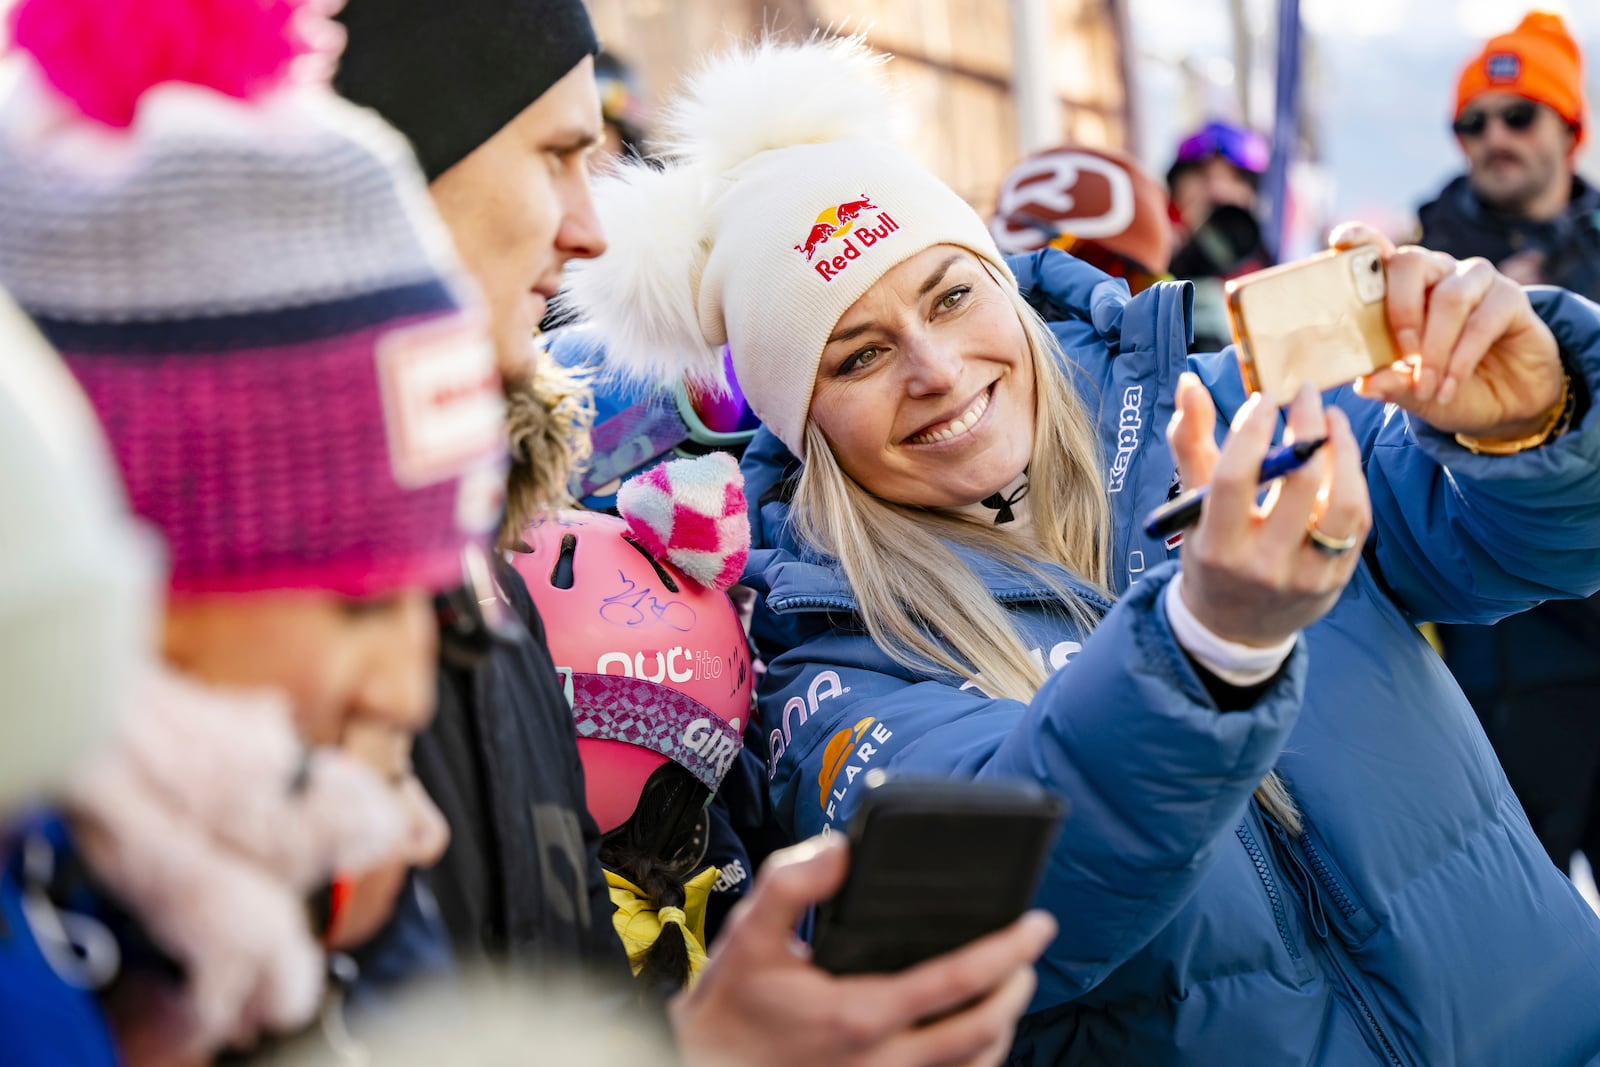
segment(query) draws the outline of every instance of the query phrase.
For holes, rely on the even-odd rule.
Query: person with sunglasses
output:
[[[1575,157],[1585,132],[1581,54],[1558,16],[1537,12],[1527,15],[1515,30],[1489,40],[1460,73],[1453,128],[1469,168],[1420,210],[1420,245],[1459,257],[1481,256],[1524,283],[1550,283],[1600,300],[1600,192],[1575,172]],[[1446,660],[1475,707],[1511,783],[1551,859],[1565,871],[1577,851],[1600,867],[1600,717],[1591,712],[1600,697],[1600,666],[1591,652],[1600,638],[1600,600],[1549,602],[1490,627],[1442,626],[1438,630]]]
[[[1600,294],[1600,193],[1576,172],[1576,157],[1586,129],[1580,49],[1558,15],[1538,11],[1528,14],[1513,31],[1490,39],[1463,69],[1458,80],[1453,129],[1467,164],[1467,172],[1453,179],[1437,198],[1419,208],[1420,245],[1462,257],[1483,256],[1524,284],[1551,283],[1599,300]]]

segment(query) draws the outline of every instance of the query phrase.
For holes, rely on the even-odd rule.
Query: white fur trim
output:
[[[558,310],[571,310],[592,324],[605,345],[607,368],[633,379],[662,385],[683,377],[715,386],[723,386],[722,339],[704,336],[697,311],[697,294],[707,252],[704,172],[682,165],[661,170],[633,161],[595,180],[593,192],[596,208],[604,223],[609,250],[598,259],[573,261],[568,268],[564,288],[556,303]]]
[[[880,136],[890,120],[893,96],[882,70],[886,57],[872,53],[860,36],[831,39],[814,38],[804,43],[786,43],[767,39],[748,49],[733,50],[713,58],[688,80],[685,92],[667,112],[664,134],[668,152],[683,161],[692,161],[715,173],[725,172],[764,151],[795,145]]]

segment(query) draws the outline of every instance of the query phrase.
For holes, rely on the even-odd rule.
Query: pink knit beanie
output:
[[[105,425],[136,511],[158,526],[169,543],[175,594],[311,588],[364,597],[403,587],[438,588],[457,583],[461,547],[495,526],[503,484],[503,403],[489,337],[405,142],[373,116],[337,99],[323,82],[290,74],[322,22],[299,0],[21,0],[10,16],[13,41],[34,62],[0,113],[0,279],[66,358]]]

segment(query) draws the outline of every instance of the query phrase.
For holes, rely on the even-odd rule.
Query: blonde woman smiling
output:
[[[1187,359],[1189,289],[1163,284],[1131,300],[1122,284],[1053,250],[1007,262],[965,202],[881,136],[888,127],[875,59],[851,42],[753,48],[710,65],[675,108],[676,158],[662,171],[627,169],[598,190],[612,248],[573,279],[572,297],[638,372],[710,376],[723,341],[763,429],[744,461],[757,546],[745,579],[762,593],[754,630],[770,666],[760,692],[777,811],[797,837],[841,825],[859,799],[863,772],[1033,779],[1072,803],[1037,902],[1062,923],[1013,1054],[1015,1063],[1306,1064],[1583,1063],[1600,1053],[1600,925],[1540,850],[1464,698],[1412,625],[1418,618],[1480,621],[1600,586],[1600,472],[1586,399],[1600,371],[1600,313],[1559,290],[1525,292],[1486,265],[1393,246],[1358,228],[1340,236],[1380,244],[1389,269],[1388,315],[1411,364],[1372,375],[1360,389],[1298,396],[1286,416],[1243,391],[1232,355]],[[1204,515],[1180,546],[1146,537],[1138,521],[1173,489],[1211,484]],[[1329,447],[1259,500],[1255,474],[1273,441],[1327,435]]]

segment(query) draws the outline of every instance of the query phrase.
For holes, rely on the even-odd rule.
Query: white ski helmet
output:
[[[152,656],[162,556],[154,536],[132,519],[95,415],[64,365],[9,297],[0,294],[0,694],[0,814],[53,787],[102,734],[130,684],[135,664]]]

